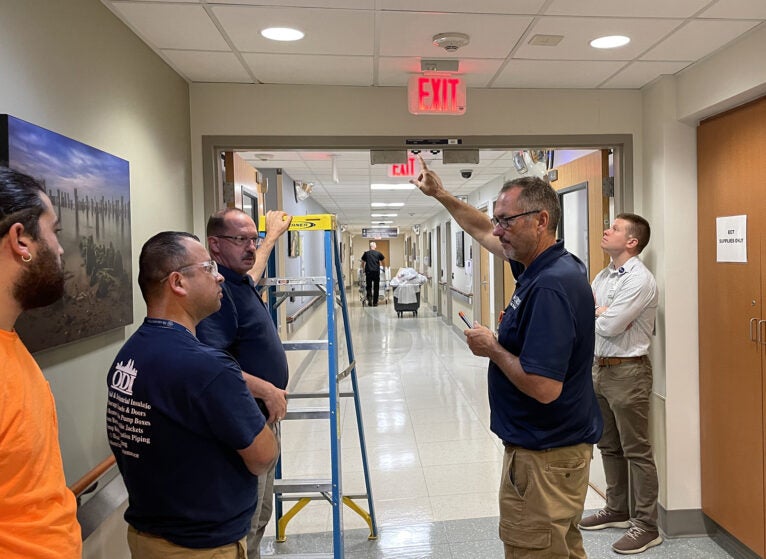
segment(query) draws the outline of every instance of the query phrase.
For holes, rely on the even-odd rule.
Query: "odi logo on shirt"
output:
[[[137,370],[134,366],[134,360],[130,359],[126,364],[121,362],[116,364],[112,374],[111,385],[112,388],[127,395],[133,395],[133,384],[137,375]]]

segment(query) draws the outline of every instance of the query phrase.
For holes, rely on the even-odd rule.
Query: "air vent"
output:
[[[528,44],[536,46],[547,46],[551,47],[556,46],[565,38],[561,35],[551,35],[535,34],[528,42]]]

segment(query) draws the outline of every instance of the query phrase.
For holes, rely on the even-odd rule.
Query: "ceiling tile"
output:
[[[662,75],[672,75],[678,72],[691,63],[687,61],[669,62],[649,62],[637,61],[631,63],[603,85],[602,87],[611,88],[622,88],[633,89],[640,88]]]
[[[763,0],[720,0],[699,15],[703,18],[728,18],[751,19],[766,19],[766,2]]]
[[[265,83],[368,86],[372,85],[372,57],[334,56],[315,57],[302,55],[282,54],[262,54],[244,53],[243,57],[258,80]]]
[[[688,24],[641,57],[641,60],[664,60],[668,61],[683,60],[697,60],[717,50],[751,28],[759,22],[746,21],[696,20]]]
[[[564,39],[556,47],[536,46],[524,42],[515,53],[515,58],[558,60],[631,60],[655,44],[681,23],[677,20],[662,19],[572,18],[556,17],[539,19],[527,37],[531,38],[534,34],[564,35]],[[593,39],[607,35],[625,35],[631,38],[631,42],[622,47],[614,49],[595,49],[588,43]]]
[[[230,48],[201,5],[184,4],[157,4],[142,2],[113,2],[112,6],[122,19],[155,48],[164,49],[180,49],[226,51]]]
[[[375,0],[234,0],[205,0],[209,4],[236,4],[258,6],[300,7],[307,8],[328,8],[363,9],[370,10],[374,9]],[[199,1],[197,0],[185,0],[188,1]]]
[[[511,3],[507,0],[472,0],[469,4],[464,0],[418,0],[417,4],[409,0],[377,0],[377,9],[389,11],[393,10],[402,11],[470,13],[505,14],[536,14],[545,3],[545,0],[515,0]]]
[[[371,11],[304,8],[285,8],[234,6],[213,6],[213,12],[238,50],[245,52],[291,53],[354,55],[373,55],[374,15]],[[305,32],[305,37],[299,41],[287,42],[269,40],[260,35],[261,30],[271,26],[292,27]]]
[[[252,79],[235,55],[229,52],[210,52],[167,50],[163,50],[162,54],[176,70],[189,80],[193,82],[246,83],[252,83]]]
[[[621,0],[611,0],[607,2],[600,0],[553,0],[546,13],[552,15],[580,15],[606,17],[655,17],[659,16],[671,18],[688,18],[708,4],[710,0]]]
[[[469,34],[471,43],[454,53],[460,58],[505,58],[531,22],[531,17],[522,16],[428,13],[383,12],[379,16],[379,56],[419,56],[428,58],[453,57],[450,53],[432,44],[432,37],[438,33],[457,32]]]
[[[609,61],[584,61],[574,64],[568,61],[516,60],[511,60],[492,87],[518,88],[593,88],[620,69],[624,63]]]

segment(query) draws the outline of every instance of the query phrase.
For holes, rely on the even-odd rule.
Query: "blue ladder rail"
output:
[[[275,515],[277,522],[276,541],[285,541],[287,523],[313,499],[325,499],[331,503],[333,518],[333,559],[344,559],[343,506],[347,506],[362,517],[368,524],[370,531],[369,539],[376,539],[378,532],[368,462],[355,358],[350,328],[346,294],[342,273],[334,216],[327,221],[333,225],[324,230],[325,275],[323,286],[319,284],[321,277],[286,279],[273,278],[275,266],[270,261],[269,272],[272,277],[258,283],[269,288],[269,301],[272,318],[277,325],[278,321],[275,304],[280,298],[279,286],[313,283],[322,292],[326,300],[327,340],[283,342],[284,350],[301,349],[326,350],[328,367],[328,393],[291,394],[288,399],[324,397],[328,399],[328,408],[289,411],[284,419],[329,419],[330,432],[331,478],[327,480],[286,480],[282,478],[282,456],[278,461],[275,473]],[[344,495],[342,479],[340,397],[353,397],[366,491],[365,495]],[[341,310],[349,366],[343,371],[339,370],[338,342],[336,302]],[[352,387],[351,392],[340,393],[339,382],[349,375]],[[368,511],[364,511],[353,499],[367,499]],[[297,501],[288,511],[284,511],[284,501]]]

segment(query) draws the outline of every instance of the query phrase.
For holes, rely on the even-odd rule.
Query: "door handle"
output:
[[[758,322],[758,318],[751,318],[750,321],[749,326],[750,332],[750,341],[756,342],[759,341],[758,338],[757,328]],[[756,326],[756,330],[754,332],[753,326],[755,322]]]
[[[483,285],[488,285],[488,281],[481,281],[480,284]]]

